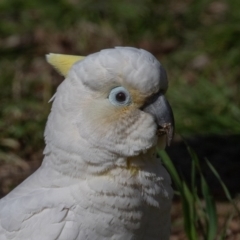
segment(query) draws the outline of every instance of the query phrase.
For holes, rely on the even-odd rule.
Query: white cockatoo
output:
[[[56,93],[52,99],[53,103],[51,112],[48,119],[45,131],[45,139],[46,145],[43,162],[39,169],[5,197],[0,200],[0,240],[131,240],[164,240],[169,239],[170,231],[170,209],[173,192],[171,186],[170,176],[162,165],[160,159],[156,158],[156,145],[161,145],[165,142],[169,144],[173,135],[174,122],[171,108],[164,95],[168,87],[166,72],[157,59],[147,51],[128,47],[118,47],[113,49],[107,49],[90,55],[84,58],[50,54],[47,58],[66,78],[58,88]]]

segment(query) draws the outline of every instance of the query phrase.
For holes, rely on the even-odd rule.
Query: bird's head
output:
[[[107,49],[90,55],[82,59],[77,58],[74,60],[67,61],[61,60],[54,64],[66,77],[64,81],[59,87],[55,95],[51,114],[50,114],[45,134],[47,144],[58,145],[67,149],[72,148],[73,144],[77,149],[78,142],[81,146],[97,149],[124,157],[135,156],[146,151],[156,145],[158,141],[165,141],[169,145],[173,136],[174,122],[171,108],[164,95],[168,87],[168,82],[166,73],[164,69],[157,59],[151,54],[145,50],[126,47],[120,47],[112,49]],[[49,55],[48,58],[50,63],[53,55]],[[60,58],[64,59],[64,57],[60,55]],[[64,66],[64,70],[60,69]]]

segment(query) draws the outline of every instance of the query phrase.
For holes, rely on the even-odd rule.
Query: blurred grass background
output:
[[[50,105],[48,101],[63,78],[58,75],[45,61],[45,54],[51,52],[86,55],[104,48],[119,46],[132,46],[146,49],[151,52],[160,60],[167,70],[170,82],[168,97],[173,108],[176,120],[176,139],[180,133],[184,136],[205,135],[229,135],[240,134],[240,107],[239,82],[240,72],[239,68],[240,54],[240,2],[236,0],[218,0],[214,1],[206,0],[193,1],[185,0],[158,1],[154,0],[124,0],[120,1],[62,0],[55,2],[43,0],[1,0],[0,5],[0,121],[0,165],[11,162],[27,167],[25,161],[41,158],[41,153],[44,146],[43,137],[43,132]]]
[[[49,109],[47,102],[62,79],[56,76],[46,62],[44,56],[47,52],[54,52],[85,55],[105,48],[123,45],[139,47],[150,51],[160,60],[167,70],[170,81],[170,89],[168,96],[174,110],[178,132],[184,135],[201,134],[233,134],[240,133],[239,83],[240,71],[239,65],[240,59],[240,2],[236,0],[220,1],[198,0],[200,1],[180,0],[164,1],[144,0],[140,1],[126,0],[119,2],[110,1],[72,0],[51,1],[37,0],[33,1],[27,0],[1,0],[0,5],[0,52],[1,56],[0,63],[1,78],[0,82],[1,104],[0,139],[11,138],[16,139],[22,147],[27,137],[31,139],[32,148],[39,148],[42,132]]]
[[[85,55],[106,48],[117,46],[133,46],[146,49],[151,52],[160,60],[167,70],[170,82],[168,98],[173,108],[176,120],[176,133],[184,136],[203,135],[233,135],[240,134],[240,99],[239,94],[240,70],[239,66],[240,58],[240,2],[236,0],[225,1],[221,0],[212,1],[208,0],[191,1],[187,0],[158,1],[154,0],[93,1],[89,0],[61,0],[56,2],[43,0],[1,0],[0,5],[0,97],[0,166],[10,162],[27,169],[26,161],[39,161],[44,144],[43,139],[43,131],[50,108],[49,100],[59,84],[63,79],[45,62],[45,54],[50,52]]]
[[[176,143],[179,139],[179,134],[186,137],[199,136],[197,146],[207,144],[208,150],[217,152],[219,147],[217,139],[225,139],[220,148],[224,148],[227,142],[232,143],[228,153],[235,151],[239,154],[240,118],[240,53],[240,2],[236,0],[169,0],[158,1],[154,0],[124,0],[120,1],[64,0],[55,1],[39,0],[0,0],[0,7],[0,123],[0,197],[4,195],[29,174],[41,163],[44,145],[43,136],[44,127],[50,108],[49,100],[63,79],[45,62],[45,54],[50,52],[59,53],[86,55],[99,50],[116,46],[132,46],[145,49],[153,53],[167,69],[170,85],[167,95],[173,109],[176,121]],[[238,175],[235,164],[230,169],[230,175]],[[218,162],[222,156],[215,154]],[[187,172],[189,167],[182,166]],[[180,158],[176,150],[176,158]],[[231,156],[227,161],[231,162]]]

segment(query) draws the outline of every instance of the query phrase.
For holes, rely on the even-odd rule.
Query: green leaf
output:
[[[209,186],[208,186],[206,181],[203,175],[201,173],[201,183],[202,191],[204,198],[205,202],[206,214],[205,218],[206,222],[205,221],[206,227],[206,239],[209,240],[213,240],[216,238],[217,228],[217,217],[216,206],[212,196],[210,192]]]

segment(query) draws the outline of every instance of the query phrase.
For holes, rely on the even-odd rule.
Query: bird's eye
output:
[[[110,93],[108,99],[109,97],[109,101],[114,105],[121,106],[129,105],[131,102],[131,98],[129,92],[123,87],[117,87],[113,89],[112,89]]]

